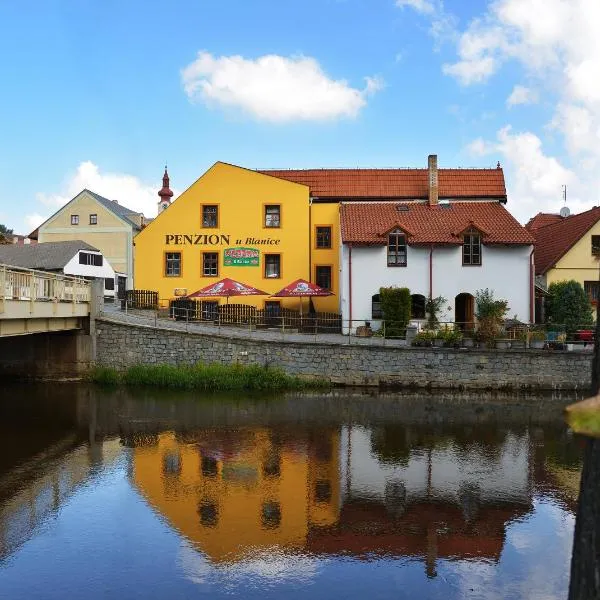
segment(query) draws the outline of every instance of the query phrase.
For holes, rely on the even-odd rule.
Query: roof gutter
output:
[[[533,245],[529,258],[530,282],[530,322],[532,325],[535,321],[535,275],[534,254],[535,248]]]

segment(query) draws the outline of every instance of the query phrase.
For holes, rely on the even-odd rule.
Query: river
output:
[[[157,391],[108,390],[81,384],[0,385],[0,598],[17,599],[285,598],[536,599],[566,598],[583,442],[564,425],[562,409],[581,395],[509,396],[486,394],[341,392],[233,397]]]

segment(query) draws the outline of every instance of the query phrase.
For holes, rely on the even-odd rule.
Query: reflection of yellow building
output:
[[[135,484],[152,505],[169,520],[171,524],[199,546],[215,562],[237,560],[253,549],[275,546],[298,550],[306,546],[310,526],[330,526],[337,522],[340,502],[339,457],[339,432],[327,433],[317,438],[308,437],[278,440],[266,428],[231,433],[205,431],[192,438],[182,439],[173,433],[160,434],[155,445],[134,448],[133,477]]]
[[[331,289],[335,295],[314,300],[317,311],[338,311],[338,251],[339,227],[338,204],[311,204],[309,187],[265,174],[218,162],[171,204],[167,179],[160,196],[158,217],[135,237],[135,266],[136,288],[158,291],[162,304],[178,295],[186,295],[226,277],[248,284],[271,294],[276,292],[295,279],[302,278]],[[265,296],[249,296],[238,301],[263,308],[266,302],[280,302]],[[298,299],[281,299],[281,307],[298,308]]]

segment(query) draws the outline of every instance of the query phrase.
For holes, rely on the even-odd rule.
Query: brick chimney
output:
[[[438,174],[437,155],[428,155],[428,191],[429,205],[432,206],[437,205],[439,200],[438,181]]]

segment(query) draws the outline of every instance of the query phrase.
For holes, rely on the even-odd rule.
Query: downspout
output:
[[[309,194],[309,251],[308,255],[309,261],[309,272],[308,281],[312,283],[312,223],[312,208],[313,198]]]
[[[535,321],[535,290],[534,259],[534,251],[535,247],[532,247],[529,259],[530,267],[530,322],[532,325]]]
[[[429,262],[429,299],[432,300],[433,298],[433,244],[430,245]]]
[[[352,324],[352,263],[352,244],[348,244],[348,276],[349,298],[349,333],[351,332]]]

